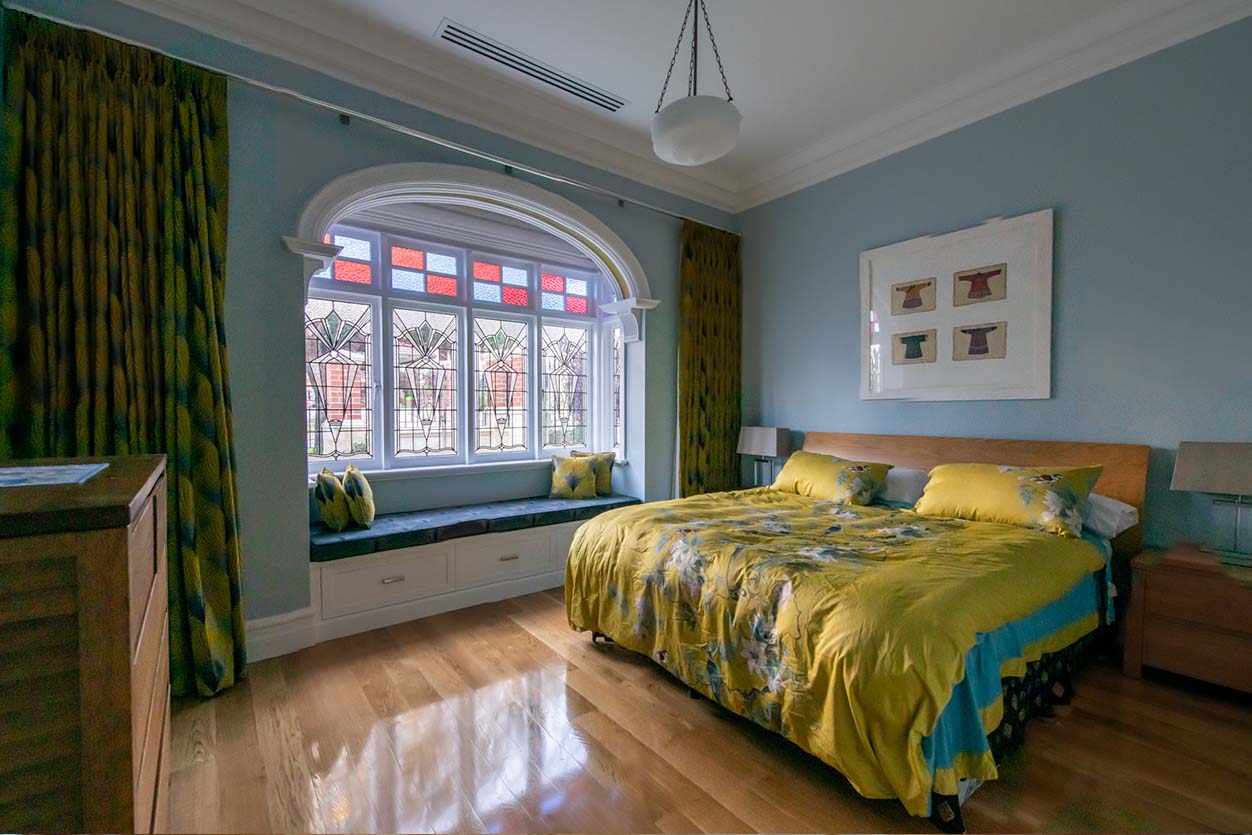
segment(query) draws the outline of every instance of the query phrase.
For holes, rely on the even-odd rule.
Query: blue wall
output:
[[[1252,23],[1249,18],[741,214],[745,264],[745,421],[796,429],[1148,443],[1153,447],[1145,532],[1150,543],[1228,537],[1229,516],[1218,516],[1203,498],[1168,491],[1174,451],[1179,440],[1252,440],[1252,82]],[[1040,401],[929,402],[859,401],[859,252],[898,241],[968,227],[993,216],[1020,214],[1055,207],[1053,398]]]
[[[279,236],[294,233],[305,202],[332,178],[368,166],[404,160],[485,166],[473,158],[357,120],[345,128],[335,113],[233,81],[229,89],[231,175],[227,265],[226,316],[237,448],[245,613],[251,619],[299,609],[309,604],[307,533],[308,496],[303,437],[302,274],[300,260],[285,249]],[[360,89],[312,71],[247,50],[109,0],[83,4],[66,0],[29,0],[21,5],[33,11],[145,44],[179,57],[256,78],[556,173],[576,178],[723,226],[736,223],[725,213]],[[676,375],[678,249],[680,220],[542,180],[532,180],[593,212],[626,242],[642,264],[661,306],[645,315],[645,342],[628,346],[626,371],[630,393],[646,390],[646,412],[639,396],[627,403],[627,451],[631,465],[619,471],[617,489],[652,499],[668,497],[672,478]],[[541,470],[379,482],[376,489],[382,511],[534,495],[547,492],[551,478]]]

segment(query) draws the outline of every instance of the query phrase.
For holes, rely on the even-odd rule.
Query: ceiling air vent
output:
[[[445,17],[436,31],[436,36],[485,58],[521,73],[589,103],[615,113],[626,104],[626,100],[536,60],[510,47]]]

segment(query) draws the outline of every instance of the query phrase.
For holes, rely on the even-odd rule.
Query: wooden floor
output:
[[[343,639],[250,666],[248,681],[213,700],[180,704],[173,722],[172,826],[180,832],[802,832],[933,831],[927,821],[909,817],[896,802],[862,800],[837,773],[783,740],[702,700],[689,699],[685,688],[644,658],[569,630],[558,589]],[[1153,832],[1248,831],[1252,825],[1252,702],[1230,693],[1192,690],[1173,682],[1127,680],[1108,664],[1095,664],[1077,680],[1077,701],[1059,718],[1031,723],[1026,746],[964,808],[969,831]]]

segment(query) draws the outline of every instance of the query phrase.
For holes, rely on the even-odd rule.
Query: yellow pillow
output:
[[[887,473],[891,465],[877,463],[848,461],[832,456],[797,450],[790,456],[771,487],[776,490],[853,505],[867,505],[885,486]]]
[[[608,496],[612,494],[612,472],[616,454],[615,452],[596,453],[576,450],[572,450],[570,455],[577,458],[582,457],[591,459],[595,470],[596,480],[596,493],[601,496]]]
[[[596,497],[596,477],[595,468],[590,458],[569,458],[561,456],[553,456],[554,468],[550,496],[552,498],[585,499]]]
[[[365,528],[370,528],[375,517],[375,506],[372,489],[364,475],[355,465],[349,464],[346,470],[342,482],[351,517],[357,524]]]
[[[315,478],[314,494],[320,518],[332,530],[341,531],[349,526],[351,519],[347,496],[341,482],[328,468],[324,468]]]
[[[914,508],[917,513],[928,516],[958,518],[1026,527],[1069,537],[1080,537],[1088,498],[1102,471],[1102,467],[1017,467],[988,464],[946,464],[933,468],[923,495]]]

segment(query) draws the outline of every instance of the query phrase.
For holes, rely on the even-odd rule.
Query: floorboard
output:
[[[646,659],[568,629],[559,588],[353,636],[251,665],[247,681],[213,700],[179,702],[173,717],[171,793],[172,831],[240,833],[297,832],[932,832],[928,822],[908,816],[896,802],[863,800],[840,775],[784,740],[703,700],[690,700],[685,687]],[[1127,679],[1109,664],[1097,663],[1079,674],[1076,700],[1056,718],[1032,722],[1025,746],[964,806],[970,832],[1226,832],[1252,830],[1252,698],[1174,678]]]

